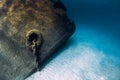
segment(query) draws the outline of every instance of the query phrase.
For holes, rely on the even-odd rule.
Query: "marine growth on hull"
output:
[[[70,21],[67,16],[66,13],[66,9],[60,0],[0,0],[0,37],[1,35],[0,42],[0,67],[1,71],[0,76],[0,80],[23,80],[37,70],[41,69],[42,68],[42,64],[67,40],[74,32],[75,31],[75,27],[74,22]]]

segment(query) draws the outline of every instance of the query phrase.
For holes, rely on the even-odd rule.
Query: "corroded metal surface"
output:
[[[64,6],[60,1],[61,0],[0,0],[0,47],[0,67],[1,71],[0,76],[0,80],[22,80],[29,75],[37,68],[39,67],[40,68],[42,63],[52,54],[57,50],[59,46],[63,44],[73,33],[75,29],[75,27],[74,23],[70,21],[66,15],[66,10]],[[37,49],[35,53],[34,55],[34,48]]]

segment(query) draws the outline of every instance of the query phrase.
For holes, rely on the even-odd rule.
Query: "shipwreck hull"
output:
[[[66,14],[66,10],[63,4],[58,0],[0,0],[0,47],[0,67],[1,71],[0,76],[0,80],[23,80],[35,70],[37,69],[35,68],[41,68],[42,63],[48,58],[73,34],[75,30],[75,26],[74,23],[69,20]],[[35,40],[37,49],[34,55],[33,50],[34,52],[33,47],[34,46],[33,42]]]

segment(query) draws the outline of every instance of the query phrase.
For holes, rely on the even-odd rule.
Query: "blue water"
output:
[[[34,75],[27,79],[28,80],[120,80],[120,9],[120,1],[118,0],[68,0],[62,0],[67,8],[69,17],[75,21],[76,27],[76,31],[74,35],[70,38],[63,48],[55,54],[59,54],[53,58],[46,66],[43,70],[34,74]]]

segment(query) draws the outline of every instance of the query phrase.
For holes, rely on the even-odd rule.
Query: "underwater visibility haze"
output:
[[[25,80],[120,80],[120,4],[119,6],[120,2],[119,0],[62,0],[62,1],[65,5],[66,6],[68,11],[67,11],[70,18],[75,21],[76,27],[76,31],[74,35],[70,38],[63,48],[58,51],[56,56],[52,58],[52,59],[41,71],[36,73],[27,79]]]

